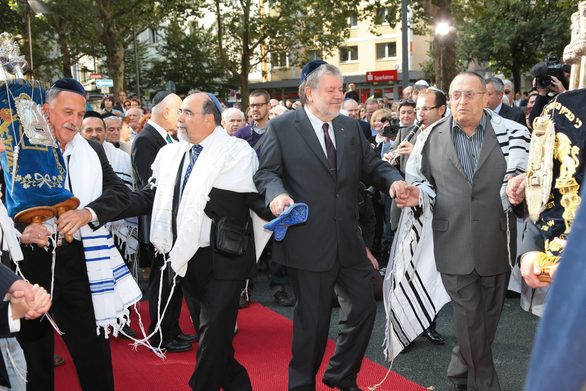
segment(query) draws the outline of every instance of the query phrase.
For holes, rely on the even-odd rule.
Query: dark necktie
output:
[[[329,123],[323,123],[322,127],[324,134],[326,149],[326,153],[329,167],[332,171],[336,169],[336,150],[331,139],[328,131],[329,127]]]
[[[181,195],[191,174],[193,168],[203,148],[200,144],[196,144],[192,146],[191,151],[191,157],[190,162],[185,173],[181,190]]]
[[[166,140],[168,144],[170,144],[174,142],[172,138],[168,133],[166,136]]]

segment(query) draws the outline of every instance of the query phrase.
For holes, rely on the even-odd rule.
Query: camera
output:
[[[568,65],[562,64],[559,57],[551,56],[553,57],[547,57],[544,62],[536,64],[537,65],[533,66],[530,72],[536,80],[536,87],[543,88],[550,88],[552,81],[551,76],[555,77],[563,83],[565,82],[564,72],[569,72]]]
[[[399,119],[395,118],[387,117],[383,117],[379,120],[384,124],[385,124],[383,128],[382,127],[381,135],[384,137],[391,138],[396,137],[400,129],[401,128]]]

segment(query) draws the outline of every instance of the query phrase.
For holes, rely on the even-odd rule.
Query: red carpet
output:
[[[287,370],[291,347],[292,321],[258,304],[254,303],[247,309],[240,311],[238,318],[239,331],[234,340],[237,358],[247,369],[255,391],[274,391],[287,390]],[[166,391],[189,390],[187,383],[194,369],[195,351],[168,354],[166,360],[161,360],[142,346],[137,351],[133,351],[126,340],[113,338],[111,344],[116,390],[121,391],[146,390],[153,391]],[[65,358],[66,364],[55,369],[56,390],[79,391],[80,389],[73,363],[60,337],[56,339],[56,352]],[[381,381],[386,373],[386,368],[365,358],[358,380],[358,385],[364,389]],[[426,389],[392,372],[378,391],[406,391]],[[184,305],[180,324],[185,333],[194,333],[193,328],[190,324],[188,313]],[[320,380],[325,369],[325,361],[318,375],[318,390],[331,390],[321,384]],[[147,305],[142,303],[141,314],[148,327]],[[334,342],[329,340],[325,356],[329,357],[333,354]],[[138,323],[135,316],[132,321],[132,328],[138,331]]]

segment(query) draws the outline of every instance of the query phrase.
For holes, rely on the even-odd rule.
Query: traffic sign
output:
[[[100,73],[90,73],[89,77],[92,79],[100,79],[104,76]]]
[[[111,79],[96,79],[96,87],[113,87],[113,80]]]

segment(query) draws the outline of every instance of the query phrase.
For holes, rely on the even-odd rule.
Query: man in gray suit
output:
[[[505,86],[502,80],[495,77],[493,77],[486,80],[487,101],[486,106],[487,107],[494,111],[502,117],[515,121],[526,127],[525,114],[510,101],[510,105],[504,104],[502,102]]]
[[[508,140],[514,128],[524,137],[528,135],[526,129],[483,110],[486,104],[486,82],[478,75],[469,71],[457,75],[450,85],[451,115],[443,119],[432,128],[421,151],[421,173],[424,178],[416,185],[406,185],[410,197],[397,197],[398,207],[419,205],[421,192],[429,188],[435,192],[432,225],[436,265],[446,289],[453,302],[455,332],[458,343],[454,349],[447,373],[456,390],[501,390],[493,362],[491,349],[503,305],[511,267],[509,263],[514,256],[515,218],[508,213],[503,200],[503,180],[511,171],[512,156],[520,155],[519,166],[524,166],[526,153],[524,144],[515,149],[507,142],[506,153],[496,136]],[[411,160],[406,168],[409,174]]]
[[[358,390],[356,379],[373,327],[376,309],[371,278],[371,268],[366,256],[366,248],[360,233],[357,214],[359,185],[361,178],[367,178],[382,191],[388,192],[392,182],[402,179],[397,170],[375,155],[356,120],[338,114],[343,101],[343,78],[339,69],[320,60],[314,60],[304,67],[299,90],[303,108],[282,115],[270,121],[264,138],[259,170],[254,177],[256,186],[274,215],[278,216],[295,201],[308,203],[309,213],[307,223],[290,227],[283,242],[274,242],[273,254],[288,267],[290,281],[297,299],[294,315],[292,357],[289,366],[288,390],[312,391],[316,389],[315,378],[323,357],[327,341],[331,313],[332,293],[336,292],[340,305],[340,327],[335,350],[323,378],[325,385],[342,390]]]

